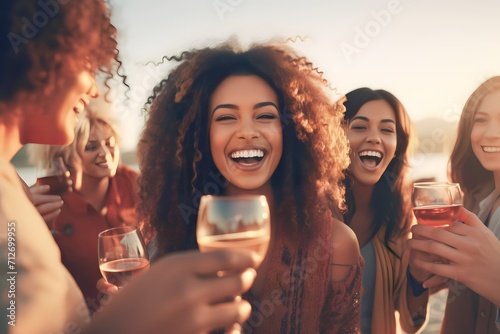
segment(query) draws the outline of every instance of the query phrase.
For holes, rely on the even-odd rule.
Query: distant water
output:
[[[449,156],[448,154],[438,153],[427,153],[423,154],[415,154],[410,163],[411,165],[410,175],[412,180],[415,181],[421,179],[435,178],[436,180],[443,181],[447,180],[447,167]]]

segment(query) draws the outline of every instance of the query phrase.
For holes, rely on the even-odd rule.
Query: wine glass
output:
[[[262,260],[265,256],[269,246],[271,230],[269,207],[265,196],[261,195],[227,196],[218,196],[206,195],[201,197],[196,230],[197,236],[197,240],[200,251],[205,252],[223,249],[248,249],[257,252]],[[241,326],[235,323],[229,332],[236,333],[241,332]],[[225,273],[219,273],[220,276]]]
[[[462,192],[458,183],[442,182],[416,182],[413,186],[412,200],[413,210],[419,224],[438,227],[448,226],[457,221],[457,217],[463,202]]]
[[[122,226],[105,230],[99,233],[98,238],[98,253],[100,270],[106,281],[121,288],[127,284],[132,278],[141,273],[148,270],[150,265],[146,246],[142,235],[136,226]]]
[[[36,185],[49,185],[51,190],[46,194],[59,195],[60,196],[70,189],[71,185],[70,174],[61,156],[49,162],[47,166],[38,167],[36,171],[37,180],[36,181]]]

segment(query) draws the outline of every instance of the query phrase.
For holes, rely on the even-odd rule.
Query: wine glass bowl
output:
[[[49,185],[50,189],[47,194],[60,195],[60,196],[70,189],[71,183],[70,178],[70,174],[61,156],[51,161],[47,165],[42,167],[38,167],[36,171],[37,180],[36,181],[36,185]]]
[[[412,200],[413,210],[419,224],[438,227],[448,226],[456,222],[458,214],[462,205],[463,199],[462,193],[458,183],[444,182],[417,182],[413,184]]]
[[[206,195],[201,198],[197,224],[197,239],[200,251],[204,252],[221,249],[248,249],[257,252],[262,260],[266,256],[269,244],[271,231],[269,207],[265,196],[261,195],[229,196],[216,196]]]
[[[205,195],[201,197],[196,230],[198,246],[201,252],[206,252],[224,249],[247,249],[258,253],[261,262],[256,266],[259,266],[267,253],[270,241],[271,230],[270,219],[270,211],[265,195],[220,196]],[[238,323],[234,323],[231,328],[224,331],[227,333],[242,333],[242,326]],[[216,274],[220,277],[224,275],[224,271]],[[236,296],[236,300],[242,297]]]
[[[149,269],[149,260],[144,240],[141,233],[136,226],[122,226],[105,230],[99,233],[98,238],[98,253],[100,270],[106,281],[120,288],[124,286],[135,276]]]

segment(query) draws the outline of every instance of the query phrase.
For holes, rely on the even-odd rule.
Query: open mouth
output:
[[[79,100],[77,104],[73,109],[73,110],[77,115],[83,112],[88,105],[89,104],[89,100],[85,98],[83,98]]]
[[[74,110],[75,114],[79,114],[83,112],[85,108],[85,105],[83,101],[81,100],[80,100],[77,105],[73,108],[73,112]]]
[[[106,168],[108,167],[108,163],[106,162],[100,162],[95,164],[99,167]]]
[[[229,157],[236,163],[246,165],[250,165],[255,164],[260,162],[264,159],[265,153],[263,150],[259,149],[252,149],[250,150],[240,150],[230,153]]]
[[[382,157],[383,157],[381,153],[376,151],[363,151],[359,153],[360,160],[364,163],[363,164],[369,167],[377,167],[380,163],[382,161]]]
[[[484,152],[489,153],[496,153],[500,152],[500,147],[492,146],[483,146],[482,148]]]

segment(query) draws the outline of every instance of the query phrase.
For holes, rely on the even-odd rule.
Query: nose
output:
[[[493,121],[495,122],[491,122],[486,130],[486,136],[492,138],[500,138],[500,121]]]
[[[378,134],[374,132],[371,133],[370,132],[366,138],[366,142],[373,144],[380,144],[381,142],[381,140]]]
[[[106,144],[107,143],[103,142],[99,144],[98,151],[98,156],[105,156],[112,153],[110,149]]]
[[[237,132],[237,134],[238,138],[245,139],[249,139],[258,138],[260,135],[260,133],[257,126],[252,121],[248,120],[243,120],[240,122],[240,126]]]

